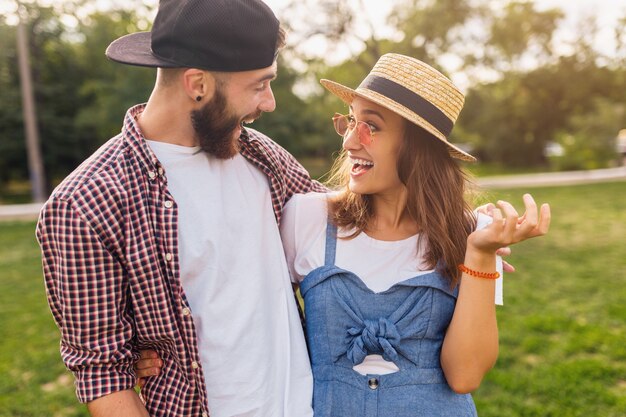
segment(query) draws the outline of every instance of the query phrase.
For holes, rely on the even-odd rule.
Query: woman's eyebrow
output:
[[[372,115],[377,116],[383,121],[385,121],[384,117],[383,116],[380,112],[373,110],[369,109],[365,109],[361,112],[368,115]]]
[[[362,110],[362,113],[369,115],[373,115],[378,116],[382,121],[386,121],[385,120],[382,114],[379,112],[375,110],[366,108]],[[349,108],[352,113],[354,113],[354,109],[352,105],[350,105]]]

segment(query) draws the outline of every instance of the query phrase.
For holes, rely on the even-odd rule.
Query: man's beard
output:
[[[203,151],[220,159],[228,159],[233,157],[240,151],[240,145],[238,139],[234,137],[234,131],[239,128],[243,120],[252,120],[260,117],[260,112],[241,118],[229,112],[227,100],[222,91],[218,88],[215,92],[211,100],[205,104],[202,108],[191,112],[191,120],[195,133],[198,144]]]

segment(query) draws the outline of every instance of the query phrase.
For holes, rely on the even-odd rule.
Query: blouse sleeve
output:
[[[297,283],[301,282],[307,274],[324,263],[324,254],[325,234],[327,222],[327,193],[322,193],[295,194],[284,207],[283,216],[280,227],[282,241],[292,282]]]
[[[290,276],[293,283],[299,283],[302,278],[295,272],[294,263],[297,250],[297,241],[296,232],[297,214],[298,202],[301,196],[302,195],[294,195],[286,204],[283,209],[282,219],[280,225],[280,231],[283,247]]]

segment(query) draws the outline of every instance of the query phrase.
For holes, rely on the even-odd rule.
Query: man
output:
[[[127,35],[110,44],[106,56],[121,63],[158,68],[155,87],[147,103],[128,109],[121,134],[111,139],[59,185],[42,210],[37,228],[49,304],[61,334],[61,354],[67,366],[75,375],[77,395],[93,416],[280,416],[291,417],[310,416],[312,383],[307,353],[278,231],[282,207],[294,193],[323,190],[285,150],[260,133],[242,126],[276,107],[270,83],[276,76],[276,56],[285,38],[275,14],[260,0],[162,0],[151,32]],[[142,348],[156,351],[164,364],[158,376],[149,379],[141,391],[143,402],[133,389],[136,379],[133,366]]]

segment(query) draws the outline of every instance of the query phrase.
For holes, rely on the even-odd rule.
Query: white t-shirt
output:
[[[216,159],[194,147],[186,147],[148,140],[149,145],[165,168],[168,188],[178,207],[179,254],[181,282],[190,306],[197,333],[201,362],[207,388],[208,404],[212,417],[275,417],[312,416],[312,377],[308,355],[271,201],[268,181],[265,175],[239,155],[227,160]]]
[[[360,233],[357,237],[350,239],[337,239],[335,266],[354,273],[374,292],[383,292],[395,284],[418,275],[432,272],[423,262],[424,248],[417,248],[418,234],[399,241],[384,241],[373,239],[365,233]],[[293,196],[284,208],[281,223],[281,234],[292,281],[300,283],[308,273],[324,264],[327,217],[327,195],[322,193],[310,193]],[[361,364],[357,365],[352,369],[362,374],[384,374],[398,371],[397,365],[383,359],[381,355],[368,355]],[[480,215],[480,227],[484,227],[490,221],[491,217]],[[500,284],[496,289],[496,302],[502,298],[502,288]]]

